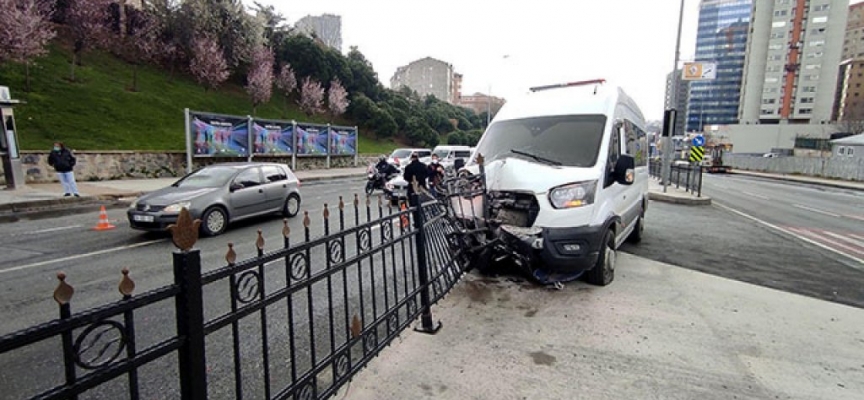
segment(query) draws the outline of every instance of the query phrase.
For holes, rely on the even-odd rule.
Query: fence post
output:
[[[207,400],[204,322],[200,254],[198,249],[189,251],[174,251],[173,256],[175,284],[180,288],[180,292],[175,299],[177,330],[182,342],[178,352],[181,400]]]
[[[429,291],[429,280],[426,255],[426,243],[425,222],[420,197],[416,192],[411,194],[412,209],[414,220],[414,225],[416,232],[416,243],[418,266],[418,278],[420,287],[421,309],[421,322],[420,326],[415,327],[415,331],[430,334],[434,334],[438,332],[442,325],[439,320],[437,326],[433,324],[433,320],[431,312],[431,303]]]

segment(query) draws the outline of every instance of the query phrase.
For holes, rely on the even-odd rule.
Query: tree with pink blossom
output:
[[[208,36],[196,38],[193,43],[193,55],[189,65],[190,70],[200,84],[205,85],[205,92],[208,88],[215,89],[228,78],[230,74],[226,60],[222,49],[214,39]]]
[[[324,91],[325,91],[320,82],[307,76],[303,79],[300,93],[301,97],[298,103],[301,109],[306,115],[310,117],[316,114],[323,112]]]
[[[160,28],[158,20],[152,15],[146,12],[136,13],[134,18],[127,19],[127,24],[126,29],[119,30],[126,33],[116,42],[122,48],[118,49],[133,66],[132,73],[132,82],[130,90],[134,92],[138,92],[138,70],[140,65],[148,62],[159,56],[161,52],[165,51],[164,46],[160,44],[159,36],[160,32]]]
[[[67,25],[69,26],[74,43],[73,54],[70,76],[70,81],[75,81],[75,67],[80,63],[81,55],[87,50],[104,46],[108,42],[110,35],[109,23],[111,19],[110,10],[111,0],[70,0],[67,13]]]
[[[338,79],[334,79],[331,83],[328,93],[328,107],[330,114],[330,122],[332,123],[335,117],[343,114],[346,110],[350,102],[348,99],[348,94],[346,90]]]
[[[283,93],[285,101],[285,109],[288,110],[288,100],[291,94],[297,87],[297,81],[296,76],[290,64],[285,62],[282,66],[276,79],[276,85]]]
[[[252,101],[254,115],[258,106],[269,101],[272,95],[272,90],[274,78],[273,66],[274,62],[274,55],[271,49],[261,46],[253,50],[251,65],[248,72],[246,89]]]
[[[51,4],[48,0],[0,0],[0,24],[0,64],[9,61],[25,65],[25,91],[31,91],[30,66],[34,59],[47,53],[46,45],[56,34],[50,22]]]

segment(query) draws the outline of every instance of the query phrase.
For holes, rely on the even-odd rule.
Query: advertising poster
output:
[[[333,127],[331,132],[330,155],[353,155],[356,153],[357,145],[357,132],[352,128],[341,128]]]
[[[204,156],[223,157],[245,157],[249,155],[248,132],[248,119],[244,118],[191,113],[190,118],[190,130],[193,139],[194,155],[200,157]]]
[[[280,121],[273,121],[253,119],[253,128],[254,154],[259,155],[291,155],[293,152],[294,142],[293,127],[290,122]]]
[[[297,145],[296,154],[301,155],[327,155],[328,145],[327,137],[328,137],[327,127],[318,125],[307,125],[298,123],[296,132],[297,138]]]

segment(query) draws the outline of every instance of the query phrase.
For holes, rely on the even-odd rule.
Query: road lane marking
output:
[[[859,220],[864,221],[864,216],[850,215],[845,215],[844,217],[852,218],[855,219]]]
[[[806,206],[798,204],[793,204],[793,207],[814,212],[825,215],[839,218],[842,217],[838,214]]]
[[[758,198],[765,200],[770,200],[768,197],[745,191],[742,191],[743,194]]]
[[[12,267],[4,269],[0,269],[0,274],[39,267],[78,259],[100,255],[136,248],[167,241],[167,239],[158,239],[135,244],[124,246],[107,249],[71,256],[34,263],[20,266]]]
[[[835,238],[852,245],[857,249],[853,250],[863,255],[864,255],[864,241],[860,241],[855,239],[855,238],[825,231],[824,233]]]
[[[830,232],[819,230],[809,230],[805,228],[788,228],[802,235],[808,236],[815,240],[825,242],[828,244],[844,249],[853,253],[864,255],[864,251],[858,248],[839,242],[836,240],[826,237],[825,235],[840,239],[842,240],[842,236],[837,235]]]
[[[792,231],[788,230],[735,209],[717,202],[713,200],[712,204],[716,206],[751,220],[775,230],[779,231],[821,248],[850,259],[858,263],[859,265],[857,269],[864,271],[864,259],[859,258],[830,247]]]
[[[79,228],[83,226],[79,225],[72,225],[74,226],[70,226],[51,228],[45,229],[28,232],[23,233],[26,235],[30,235],[60,231],[65,230]]]

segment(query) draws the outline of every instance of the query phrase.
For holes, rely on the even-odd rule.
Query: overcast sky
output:
[[[371,61],[383,84],[389,88],[389,81],[398,66],[429,56],[451,63],[456,71],[463,74],[463,94],[490,91],[495,96],[512,97],[532,86],[596,78],[603,78],[622,86],[640,105],[647,119],[662,119],[665,77],[673,67],[680,0],[498,0],[460,0],[412,1],[400,0],[308,0],[300,1],[258,0],[263,4],[273,4],[292,24],[304,15],[336,14],[342,17],[343,52],[347,53],[349,46],[356,46]],[[699,0],[686,0],[681,45],[681,61],[693,59]]]

